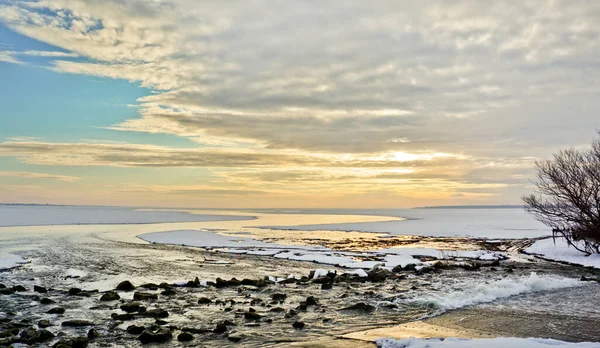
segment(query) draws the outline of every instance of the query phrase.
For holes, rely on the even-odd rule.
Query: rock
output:
[[[227,337],[229,341],[237,343],[243,340],[244,336],[240,334],[229,334]]]
[[[227,325],[224,323],[218,323],[213,331],[213,332],[217,334],[221,334],[227,332],[228,330]]]
[[[160,328],[159,330],[153,331],[145,330],[138,338],[142,344],[157,343],[164,343],[170,341],[172,338],[172,334],[170,330],[165,328]]]
[[[126,291],[126,292],[135,290],[135,286],[129,281],[123,281],[117,285],[116,290],[121,291]]]
[[[39,336],[39,331],[32,327],[23,330],[20,334],[19,333],[20,340],[28,344],[32,344],[36,342]]]
[[[241,282],[241,285],[252,286],[257,286],[258,288],[259,281],[251,279],[244,278]]]
[[[155,322],[156,325],[163,326],[168,324],[170,323],[164,320],[158,319],[156,319]]]
[[[161,295],[167,296],[171,296],[176,295],[176,292],[174,288],[170,287],[166,287],[161,293]]]
[[[286,313],[285,318],[290,318],[294,317],[298,315],[296,311],[293,309],[291,309]]]
[[[49,320],[43,319],[39,321],[37,325],[41,328],[46,328],[52,326],[52,324]]]
[[[95,324],[91,322],[86,320],[73,319],[75,320],[71,320],[63,321],[61,325],[65,327],[79,327],[92,326]]]
[[[375,309],[375,307],[371,305],[361,302],[360,302],[353,305],[342,309],[343,310],[351,310],[363,312],[368,313],[373,312]]]
[[[128,313],[132,313],[140,311],[139,310],[142,306],[142,304],[138,302],[129,302],[131,303],[126,303],[120,306],[120,309]]]
[[[307,302],[301,302],[296,308],[296,310],[301,311],[307,311],[308,307],[306,303]]]
[[[64,308],[60,307],[56,307],[51,309],[46,313],[51,314],[64,314],[66,310]]]
[[[19,332],[19,328],[13,328],[4,331],[0,331],[0,338],[4,338],[17,335]]]
[[[510,267],[506,269],[506,273],[514,273],[514,272],[513,268],[510,268]]]
[[[120,297],[116,292],[112,291],[108,291],[101,296],[100,301],[115,301],[120,299]]]
[[[53,345],[52,347],[57,348],[83,348],[87,347],[89,343],[89,339],[86,337],[77,337],[75,338],[68,338],[62,339]]]
[[[296,321],[291,325],[296,329],[303,329],[305,327],[305,323],[300,321]]]
[[[285,312],[285,309],[281,307],[276,307],[271,309],[270,308],[270,312],[274,312],[278,313],[281,312]]]
[[[281,293],[275,293],[271,295],[271,298],[273,302],[283,303],[286,299],[287,298],[287,294]]]
[[[177,336],[177,340],[181,342],[188,342],[193,340],[194,338],[195,337],[191,334],[187,332],[183,332]]]
[[[466,263],[461,267],[465,270],[470,271],[476,271],[480,269],[481,265],[479,263],[473,262],[475,263]]]
[[[89,340],[93,340],[99,337],[100,336],[98,332],[93,328],[91,329],[89,329],[87,333],[87,337]]]
[[[142,314],[147,317],[158,318],[166,318],[170,315],[169,314],[166,310],[161,309],[157,308],[159,309],[154,309],[148,310]]]
[[[160,286],[154,283],[146,283],[141,285],[138,287],[144,288],[150,290],[158,290]]]
[[[70,288],[68,291],[69,295],[77,295],[81,293],[83,291],[79,288]]]
[[[126,313],[127,314],[122,314],[112,313],[111,316],[112,319],[118,321],[126,321],[135,319],[135,318],[132,314]]]
[[[416,274],[424,274],[433,272],[435,269],[433,267],[427,266],[422,266],[420,269],[416,270]]]
[[[156,300],[158,299],[158,295],[156,294],[140,292],[135,292],[133,298],[136,301],[141,301]]]
[[[241,282],[235,278],[233,278],[228,281],[227,282],[228,286],[233,287],[242,285],[241,284]]]
[[[331,283],[324,283],[322,284],[321,285],[321,290],[331,290],[333,286],[333,284]]]
[[[386,269],[382,268],[377,268],[367,272],[368,278],[369,281],[374,282],[384,282],[392,273],[392,272]]]
[[[0,283],[0,289],[6,288],[6,286],[5,285]]]
[[[500,266],[500,261],[498,260],[494,260],[493,262],[488,265],[492,267],[496,267]]]
[[[263,300],[259,298],[254,298],[256,299],[252,299],[250,303],[251,306],[259,305],[263,305],[264,307],[264,302]]]
[[[55,338],[55,335],[51,332],[47,330],[43,329],[41,330],[39,330],[38,335],[37,341],[36,342],[40,343],[48,341]]]
[[[52,304],[56,302],[49,298],[42,298],[41,300],[40,298],[40,303],[44,305]]]
[[[15,285],[17,286],[13,286],[12,289],[15,292],[24,292],[28,290],[23,286],[21,285]]]
[[[10,295],[14,293],[15,291],[11,288],[0,288],[0,295]]]
[[[204,297],[202,297],[198,299],[198,304],[208,304],[212,303],[212,300],[208,298]]]
[[[416,269],[416,264],[411,263],[406,265],[402,268],[405,271],[415,271]]]
[[[35,285],[33,289],[34,289],[34,292],[42,293],[46,293],[48,292],[46,288],[44,287]]]
[[[316,306],[318,304],[318,300],[313,296],[308,296],[306,300],[306,305],[309,306]]]
[[[228,287],[229,283],[226,281],[220,278],[218,278],[215,280],[215,284],[217,288],[221,288]]]
[[[143,331],[144,333],[145,328],[141,326],[133,325],[131,325],[127,327],[126,332],[129,334],[136,335],[140,335]]]

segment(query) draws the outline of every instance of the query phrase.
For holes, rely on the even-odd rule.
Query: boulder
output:
[[[341,309],[345,311],[349,310],[362,312],[366,313],[370,313],[374,311],[375,307],[371,305],[361,302],[355,304],[348,307]]]
[[[101,296],[100,301],[115,301],[120,299],[120,297],[116,292],[112,291],[108,291]]]
[[[44,287],[35,285],[34,288],[34,292],[42,293],[46,293],[48,292],[46,288]]]
[[[316,306],[318,303],[318,299],[317,299],[313,296],[308,296],[305,302],[307,306]]]
[[[52,326],[52,324],[49,320],[43,319],[39,321],[37,325],[38,325],[39,328],[46,328]]]
[[[142,344],[157,343],[166,343],[172,339],[172,334],[170,330],[165,328],[161,328],[156,331],[145,330],[138,338]]]
[[[13,286],[12,289],[15,292],[24,292],[28,290],[23,286],[21,285],[15,285],[17,286]]]
[[[129,281],[123,281],[117,285],[116,290],[121,291],[131,291],[135,290],[135,286]]]
[[[271,295],[271,299],[273,302],[282,303],[286,300],[287,296],[287,294],[281,293],[275,293]]]
[[[143,331],[144,333],[145,328],[141,326],[133,325],[131,325],[127,327],[126,332],[129,334],[136,335],[140,335]]]
[[[191,334],[187,332],[183,332],[177,336],[177,340],[181,342],[188,342],[193,340],[194,338],[195,337]]]
[[[99,337],[100,336],[98,332],[94,328],[90,328],[87,333],[87,337],[89,340],[93,340]]]
[[[258,314],[259,313],[248,311],[244,313],[244,318],[248,321],[260,321],[261,317],[262,316]]]
[[[93,326],[94,324],[95,323],[86,320],[74,319],[72,320],[63,321],[61,325],[65,327],[80,327]]]
[[[305,327],[305,323],[300,321],[296,321],[291,325],[296,329],[303,329]]]
[[[128,302],[130,303],[126,303],[120,306],[120,309],[128,313],[132,313],[137,312],[143,307],[141,303],[137,302]]]
[[[40,301],[41,304],[46,305],[55,303],[56,302],[49,298],[41,298]]]
[[[78,288],[70,288],[68,291],[69,295],[77,295],[81,293],[82,293],[82,289]]]
[[[198,304],[208,304],[212,303],[212,300],[208,298],[204,297],[202,297],[198,299]]]
[[[122,314],[112,313],[111,316],[112,319],[118,321],[126,321],[135,319],[135,318],[132,314],[128,313]]]
[[[54,307],[56,308],[52,308],[46,313],[51,314],[64,314],[66,310],[64,308],[60,307]]]
[[[143,316],[154,318],[167,318],[169,315],[169,313],[165,310],[158,308],[157,309],[153,309],[145,311],[143,314]]]
[[[156,300],[158,299],[158,295],[157,294],[141,292],[135,292],[133,298],[136,301],[143,301]]]

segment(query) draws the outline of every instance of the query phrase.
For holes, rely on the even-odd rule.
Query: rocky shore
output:
[[[509,261],[435,260],[427,258],[428,266],[420,267],[411,264],[391,270],[375,267],[370,270],[317,269],[302,275],[238,277],[218,277],[207,282],[195,277],[187,281],[135,284],[129,281],[123,281],[109,291],[86,290],[76,287],[62,288],[41,283],[34,278],[22,284],[11,282],[0,285],[0,337],[0,347],[18,343],[36,346],[69,347],[104,346],[137,346],[157,344],[167,344],[177,346],[274,346],[313,341],[326,337],[334,338],[353,331],[396,324],[435,314],[438,309],[426,303],[397,301],[407,294],[425,289],[435,291],[433,284],[441,279],[458,279],[467,277],[493,279],[516,273],[528,274],[531,270],[561,272],[583,276],[582,280],[595,280],[596,275],[588,270],[554,265],[550,263],[530,264]],[[224,256],[236,259],[257,259],[250,256]]]

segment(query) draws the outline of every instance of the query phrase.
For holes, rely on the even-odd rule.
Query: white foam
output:
[[[452,290],[448,292],[440,292],[425,294],[416,299],[411,300],[411,302],[426,303],[430,303],[434,304],[442,311],[460,308],[481,303],[486,303],[520,294],[571,287],[583,286],[587,283],[572,278],[568,278],[554,275],[539,275],[533,272],[529,276],[511,277],[484,283],[474,284],[468,284],[462,287],[463,290]]]
[[[478,339],[467,339],[453,338],[441,339],[437,338],[431,339],[424,339],[414,338],[397,340],[393,339],[383,338],[376,340],[377,346],[381,348],[462,348],[466,347],[475,348],[519,348],[523,347],[534,348],[564,347],[567,348],[596,348],[600,347],[600,343],[592,342],[580,342],[576,343],[570,342],[566,342],[552,339],[530,338],[505,338]]]

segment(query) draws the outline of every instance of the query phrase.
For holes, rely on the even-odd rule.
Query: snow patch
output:
[[[566,342],[552,339],[530,338],[508,338],[474,339],[449,338],[445,339],[424,339],[414,338],[398,340],[386,338],[382,338],[375,341],[378,347],[383,348],[461,348],[465,347],[476,348],[520,348],[522,347],[535,348],[563,347],[568,348],[596,348],[600,347],[600,343],[590,342],[577,342],[579,343]]]
[[[538,255],[547,259],[572,263],[584,266],[597,268],[600,269],[600,254],[593,254],[588,256],[568,245],[566,241],[562,238],[556,238],[555,241],[551,238],[550,238],[537,241],[531,246],[525,250],[526,253]]]

